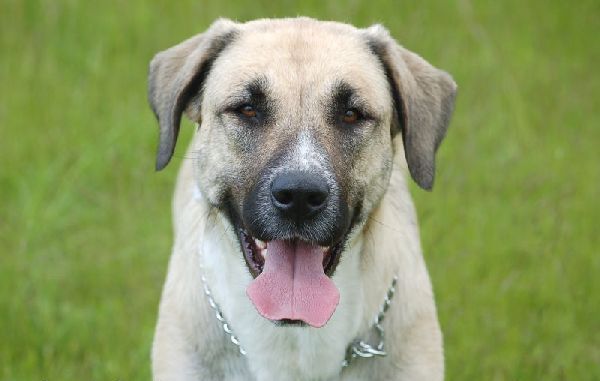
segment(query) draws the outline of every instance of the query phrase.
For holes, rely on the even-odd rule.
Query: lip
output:
[[[238,227],[238,236],[247,266],[254,279],[262,273],[265,261],[265,256],[269,255],[268,250],[269,241],[265,242],[253,237],[244,229]],[[341,239],[331,246],[321,246],[324,254],[323,261],[323,266],[324,272],[329,278],[333,275],[338,264],[343,250],[343,246],[347,235],[346,233]]]

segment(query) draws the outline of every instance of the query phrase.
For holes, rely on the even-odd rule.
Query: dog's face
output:
[[[243,24],[223,20],[216,23],[206,32],[160,54],[152,61],[150,77],[150,101],[161,124],[161,138],[157,167],[164,167],[172,155],[182,111],[199,124],[200,144],[197,148],[199,185],[209,202],[224,213],[239,237],[240,250],[253,277],[265,272],[266,284],[248,292],[260,313],[274,320],[298,318],[316,326],[324,324],[334,310],[322,305],[316,311],[288,315],[273,312],[273,303],[285,303],[285,297],[272,299],[263,295],[268,287],[286,288],[286,276],[292,282],[318,283],[326,290],[329,286],[319,272],[331,277],[342,254],[346,236],[367,218],[384,193],[388,184],[394,156],[393,140],[401,133],[411,174],[423,188],[432,186],[435,151],[445,132],[453,104],[455,85],[448,75],[434,68],[415,55],[400,48],[379,25],[362,31],[344,24],[319,22],[308,19],[264,20]],[[305,296],[331,298],[329,305],[338,304],[333,291],[308,290]],[[290,267],[302,266],[311,269],[302,274]]]
[[[327,29],[318,33],[304,30],[301,24],[285,24],[274,28],[254,28],[236,37],[215,61],[206,81],[201,104],[200,159],[201,186],[213,203],[225,207],[236,230],[244,231],[242,243],[247,239],[255,246],[252,237],[267,242],[279,239],[308,241],[329,248],[339,248],[352,225],[361,219],[361,209],[367,213],[382,194],[388,181],[392,157],[390,125],[392,109],[387,81],[383,69],[376,56],[367,49],[364,40]],[[259,252],[247,257],[250,269],[255,276],[263,269]],[[325,272],[331,274],[335,267],[337,250],[332,250]]]

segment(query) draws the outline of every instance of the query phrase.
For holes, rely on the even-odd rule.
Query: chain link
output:
[[[209,304],[214,311],[216,316],[217,320],[221,323],[223,331],[230,337],[230,341],[239,348],[239,353],[245,356],[247,353],[241,345],[237,337],[233,332],[229,326],[218,305],[214,299],[208,285],[206,278],[203,276],[201,277],[204,287],[204,292],[208,300]]]
[[[379,340],[376,345],[372,345],[363,340],[356,339],[347,347],[345,359],[341,363],[342,368],[349,366],[352,361],[357,357],[364,358],[371,358],[377,356],[386,356],[387,354],[384,348],[384,342],[385,336],[382,324],[385,315],[389,308],[393,297],[395,293],[395,289],[397,281],[397,276],[394,276],[391,285],[388,289],[383,303],[374,319],[372,328]],[[204,292],[212,309],[214,310],[216,319],[221,323],[223,331],[229,336],[231,342],[238,347],[239,353],[245,356],[247,353],[241,345],[238,338],[233,332],[216,302],[213,297],[206,279],[203,275],[201,278],[204,286]]]
[[[395,292],[395,288],[397,283],[397,276],[394,276],[391,285],[388,289],[383,302],[377,315],[375,316],[372,328],[379,339],[378,343],[376,345],[372,345],[362,340],[357,339],[350,344],[346,351],[346,356],[342,363],[342,368],[348,367],[353,360],[358,357],[363,358],[369,358],[377,356],[386,356],[387,354],[384,348],[385,335],[382,323],[386,313],[388,310]]]

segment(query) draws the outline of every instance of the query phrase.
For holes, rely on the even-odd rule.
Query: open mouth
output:
[[[262,316],[280,325],[299,324],[305,323],[314,327],[323,327],[333,314],[339,302],[339,291],[330,278],[338,264],[344,241],[343,239],[329,247],[325,247],[298,239],[261,241],[240,228],[239,235],[247,265],[254,279],[247,288],[246,293],[257,310]]]
[[[239,236],[241,244],[243,248],[244,256],[248,267],[251,273],[254,278],[258,277],[263,271],[265,263],[265,259],[269,254],[269,242],[262,241],[253,237],[244,230],[240,228],[239,231]],[[331,246],[318,246],[322,249],[323,257],[322,264],[324,273],[329,277],[332,276],[338,264],[343,245],[343,239]]]

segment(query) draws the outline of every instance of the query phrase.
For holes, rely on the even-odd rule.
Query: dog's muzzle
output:
[[[330,278],[338,263],[350,225],[351,220],[348,206],[343,202],[334,179],[325,172],[294,170],[285,170],[272,174],[264,174],[245,199],[239,218],[231,218],[237,230],[244,257],[254,280],[247,289],[247,294],[260,314],[270,320],[278,322],[303,322],[315,327],[322,327],[333,314],[339,301],[339,292]]]

